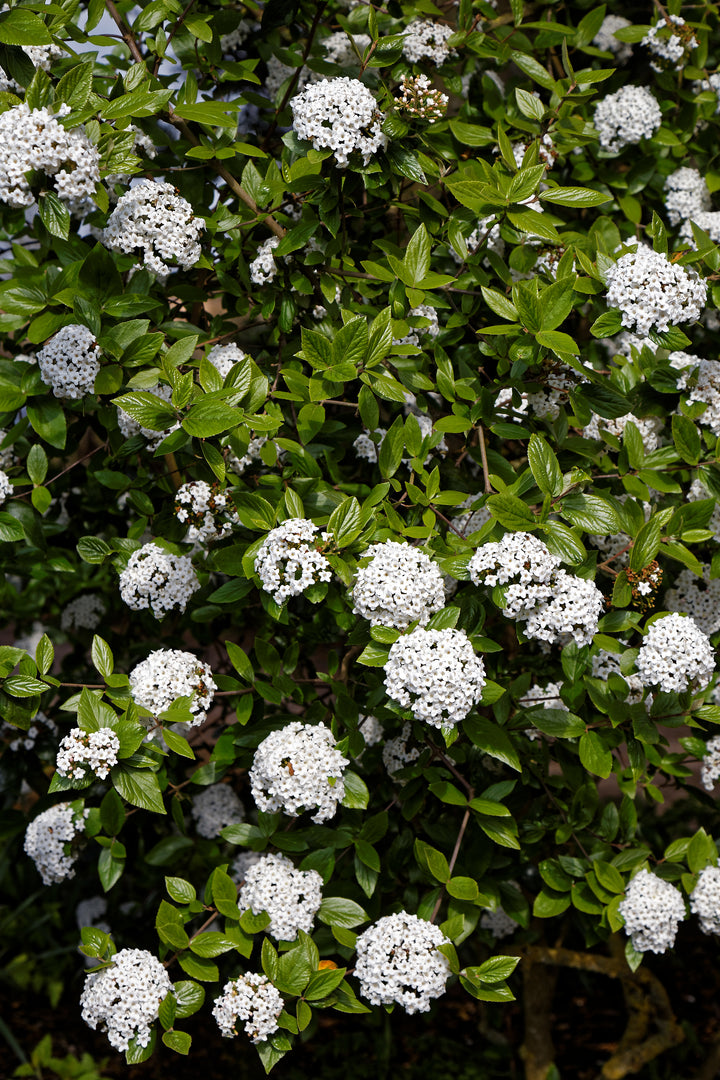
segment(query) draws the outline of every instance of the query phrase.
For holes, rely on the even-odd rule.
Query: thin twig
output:
[[[140,51],[135,36],[123,19],[112,0],[105,0],[106,8],[120,30],[123,39],[126,43],[134,59],[140,64],[144,64],[145,60]]]
[[[459,853],[461,845],[470,817],[470,807],[468,806],[465,810],[452,854],[448,865],[449,873],[448,877],[452,877],[453,872]],[[429,921],[433,923],[440,909],[444,895],[445,887],[443,886],[437,900],[431,917]],[[471,788],[471,798],[474,793]]]
[[[484,482],[484,489],[485,493],[489,493],[493,490],[490,481],[484,433],[482,423],[477,427],[479,438],[479,442],[483,472]]]
[[[185,18],[197,0],[190,0],[174,25],[167,39],[164,52],[166,53],[168,48],[177,32],[183,24]],[[157,76],[162,59],[158,54],[153,69],[153,77]]]

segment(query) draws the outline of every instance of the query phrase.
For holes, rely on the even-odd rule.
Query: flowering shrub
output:
[[[718,674],[720,315],[717,145],[720,55],[714,10],[673,6],[639,26],[603,7],[507,5],[226,0],[58,3],[0,11],[0,271],[0,549],[5,636],[0,651],[2,854],[18,871],[3,889],[14,920],[34,891],[55,906],[60,946],[43,943],[44,917],[28,924],[22,956],[54,956],[57,979],[82,978],[71,911],[81,902],[82,952],[91,964],[77,1011],[133,1064],[151,1056],[158,1040],[181,1054],[191,1049],[183,1021],[203,1008],[221,1036],[252,1040],[268,1071],[325,1009],[355,1016],[396,1006],[423,1014],[445,993],[469,993],[499,1019],[523,964],[529,989],[537,964],[575,963],[589,947],[599,969],[643,989],[654,977],[643,955],[671,949],[698,917],[703,933],[720,934],[714,785],[720,775]],[[635,1048],[644,1062],[683,1035],[668,1022],[655,1041]],[[532,1024],[524,1052],[528,1076],[539,1076]]]

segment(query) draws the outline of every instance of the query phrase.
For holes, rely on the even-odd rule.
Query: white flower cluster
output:
[[[220,47],[223,55],[232,54],[243,43],[253,30],[253,25],[248,19],[241,19],[235,28],[228,33],[220,36]]]
[[[385,741],[382,754],[383,763],[389,776],[393,779],[395,773],[417,760],[421,752],[417,747],[407,748],[412,732],[412,726],[410,721],[406,721],[403,726],[401,734]],[[402,784],[406,781],[398,781]]]
[[[663,953],[673,946],[679,923],[686,918],[685,904],[681,892],[670,883],[643,869],[628,883],[624,898],[618,906],[619,913],[624,920],[626,933],[631,937],[633,948],[639,952],[651,951],[655,953]]]
[[[673,325],[683,322],[694,322],[699,318],[706,303],[707,285],[692,267],[685,267],[671,261],[666,254],[639,247],[637,251],[623,254],[607,272],[607,305],[621,310],[623,325],[642,336],[647,336],[651,330],[666,331]]]
[[[143,154],[152,161],[157,155],[157,149],[152,139],[134,124],[129,124],[127,130],[133,134],[133,152],[138,155]],[[105,182],[111,203],[117,203],[118,196],[115,190],[117,185],[122,185],[123,189],[129,187],[132,177],[129,173],[112,173],[105,176]]]
[[[385,666],[385,688],[390,697],[403,707],[411,710],[415,718],[437,728],[447,728],[461,721],[480,700],[485,682],[485,670],[483,660],[475,654],[472,645],[464,631],[449,628],[441,630],[428,630],[418,627],[409,634],[401,637],[391,646]]]
[[[47,108],[31,109],[24,102],[0,114],[0,201],[15,207],[31,207],[36,200],[28,180],[28,174],[42,174],[53,178],[56,194],[73,212],[82,213],[93,206],[92,197],[100,180],[98,149],[89,140],[83,127],[67,130],[58,120],[73,111],[65,104],[58,105],[56,116]]]
[[[404,33],[403,52],[404,58],[413,64],[425,59],[431,60],[436,66],[440,66],[448,60],[457,56],[456,52],[446,44],[455,31],[450,27],[440,23],[427,20],[416,20],[409,24]]]
[[[650,625],[645,636],[636,661],[637,671],[645,686],[656,685],[664,692],[681,692],[687,689],[704,689],[708,684],[715,670],[714,650],[707,636],[701,631],[692,618],[674,613],[659,618]]]
[[[13,493],[13,486],[7,474],[0,468],[0,505],[6,501],[9,496]]]
[[[268,441],[268,436],[262,435],[250,438],[246,453],[241,458],[231,452],[227,455],[226,466],[238,475],[242,475],[250,465],[257,461],[262,461],[262,457],[261,452],[263,447]],[[276,446],[277,454],[277,461],[281,461],[284,456],[284,452]]]
[[[624,63],[632,54],[632,45],[619,40],[614,36],[617,30],[623,29],[631,25],[630,21],[621,16],[615,15],[607,15],[604,19],[598,32],[593,39],[593,44],[599,49],[613,53],[617,63]]]
[[[691,218],[696,218],[696,214],[711,210],[711,196],[705,179],[696,168],[683,166],[668,176],[664,183],[666,209],[670,223],[675,226]]]
[[[403,75],[399,93],[394,100],[397,109],[426,120],[431,124],[445,115],[449,98],[438,89],[433,88],[429,78],[425,75]]]
[[[623,678],[629,688],[625,700],[630,704],[636,704],[642,701],[645,687],[641,678],[636,674],[623,675],[621,671],[619,654],[600,649],[592,658],[592,676],[606,681],[612,675],[617,675]]]
[[[279,236],[271,236],[261,245],[255,258],[249,265],[249,272],[251,283],[261,286],[270,282],[276,277],[278,267],[272,252],[280,244]]]
[[[562,406],[567,403],[569,394],[582,380],[580,374],[568,366],[561,364],[547,373],[544,379],[545,383],[545,389],[527,394],[527,407],[540,419],[553,421],[558,418]]]
[[[371,561],[358,568],[352,595],[354,603],[353,612],[369,620],[372,625],[381,625],[404,630],[415,620],[424,626],[433,614],[444,606],[445,597],[442,572],[424,551],[411,545],[388,540],[383,543],[373,544],[362,557]]]
[[[296,67],[285,64],[274,55],[267,60],[267,73],[264,86],[264,94],[274,100],[283,83],[295,73]],[[308,83],[313,73],[305,66],[301,66],[296,85],[299,90]]]
[[[245,817],[244,806],[235,792],[227,783],[217,783],[206,787],[193,799],[191,810],[198,834],[209,839],[217,838],[224,827],[242,822]]]
[[[436,338],[440,331],[439,319],[436,310],[428,304],[422,304],[409,310],[409,317],[428,319],[430,324],[426,327],[410,328],[409,333],[401,338],[393,339],[393,345],[411,344],[419,347],[421,337],[428,336],[432,341]]]
[[[164,550],[151,541],[132,553],[125,569],[119,575],[120,598],[134,611],[149,609],[158,620],[174,608],[184,613],[187,602],[200,585],[189,557],[175,555]]]
[[[389,1005],[397,1002],[410,1014],[429,1011],[430,1003],[443,994],[450,971],[449,961],[437,947],[449,943],[441,930],[433,924],[404,911],[381,918],[358,937],[356,943],[357,959],[354,973],[360,984],[360,994],[374,1005]]]
[[[471,510],[470,513],[456,516],[451,519],[451,523],[458,532],[465,538],[480,530],[491,519],[492,515],[485,505],[475,510],[471,509],[473,503],[478,500],[478,495],[470,495],[457,509]]]
[[[159,431],[141,426],[138,422],[122,409],[118,408],[118,426],[125,439],[129,439],[139,434],[146,440],[148,449],[155,450],[168,435],[180,428],[180,421],[175,423],[163,431]],[[147,391],[163,401],[171,402],[172,388],[166,384],[159,384]]]
[[[527,636],[551,643],[561,640],[569,633],[579,645],[590,644],[596,631],[605,600],[594,582],[579,578],[559,568],[560,560],[550,552],[542,541],[524,532],[505,534],[501,541],[484,545],[475,552],[469,564],[470,578],[477,585],[504,586],[504,615],[526,621],[524,631]]]
[[[148,951],[140,949],[122,949],[113,957],[111,966],[87,975],[86,982],[80,1001],[83,1020],[94,1030],[105,1030],[110,1043],[117,1051],[126,1051],[134,1038],[141,1047],[147,1046],[151,1038],[151,1026],[158,1016],[159,1006],[172,990],[171,980],[162,963]]]
[[[356,151],[362,155],[363,164],[367,165],[372,157],[386,145],[387,140],[382,131],[384,115],[378,108],[372,93],[357,79],[342,77],[313,83],[290,101],[293,114],[293,126],[298,138],[311,142],[316,150],[331,149],[338,167],[345,167],[349,163],[350,155]]]
[[[712,791],[720,777],[720,736],[715,736],[707,741],[705,754],[703,758],[701,772],[701,781],[706,790]]]
[[[239,885],[243,883],[251,866],[253,866],[263,857],[260,853],[252,851],[242,851],[234,860],[229,869],[229,873],[233,880]]]
[[[489,542],[477,549],[470,561],[468,568],[471,581],[476,585],[489,587],[506,586],[504,613],[509,617],[522,617],[539,599],[549,599],[552,594],[553,577],[560,565],[560,559],[549,551],[547,546],[538,538],[526,532],[505,533],[500,542]]]
[[[569,712],[568,707],[561,699],[560,692],[563,684],[551,681],[544,686],[537,684],[530,688],[518,702],[518,706],[527,709],[537,706],[547,709],[557,709]]]
[[[37,739],[49,734],[54,743],[58,734],[58,728],[54,721],[47,717],[44,712],[39,711],[28,729],[24,731],[7,722],[3,722],[0,731],[0,735],[9,739],[8,746],[9,750],[13,752],[34,750]]]
[[[519,924],[501,909],[493,911],[487,910],[482,913],[480,920],[480,927],[489,931],[497,941],[513,935],[518,928]]]
[[[312,820],[319,824],[333,817],[344,796],[343,772],[349,761],[335,748],[336,740],[331,731],[322,723],[314,725],[294,721],[283,728],[270,733],[257,748],[249,775],[252,787],[252,795],[259,810],[273,812],[280,810],[289,815],[297,816],[305,810],[316,809]]]
[[[688,569],[681,570],[672,588],[665,595],[665,606],[669,611],[689,615],[704,634],[710,636],[720,629],[720,579],[710,577],[710,566],[706,565],[703,570],[703,575],[701,579]]]
[[[217,370],[224,380],[229,374],[233,366],[237,363],[246,359],[247,355],[240,347],[233,343],[225,345],[216,345],[207,353],[207,359]]]
[[[207,712],[211,707],[216,687],[210,666],[189,652],[175,649],[159,649],[151,652],[147,658],[134,667],[129,676],[130,691],[136,704],[147,710],[157,719],[179,697],[192,697],[189,710],[195,716],[190,726],[199,727],[207,718]]]
[[[607,348],[611,358],[620,355],[625,357],[631,360],[633,354],[631,350],[635,349],[639,353],[642,348],[649,348],[653,353],[657,351],[658,346],[649,339],[639,337],[627,331],[623,331],[612,339],[602,339],[601,343]],[[678,354],[671,354],[670,359],[674,356]]]
[[[502,258],[505,253],[505,243],[501,236],[499,223],[493,215],[478,220],[477,225],[466,239],[468,255],[474,255],[482,245],[485,252],[494,252]],[[452,245],[448,250],[454,262],[461,266],[464,260]],[[484,259],[484,264],[488,266],[488,260]]]
[[[642,39],[640,43],[648,48],[659,61],[651,60],[650,67],[657,72],[661,72],[671,66],[681,69],[687,58],[686,54],[698,46],[698,41],[693,32],[689,29],[683,33],[676,33],[673,27],[681,28],[687,26],[686,21],[680,16],[671,14],[660,18]]]
[[[111,249],[128,254],[142,254],[144,266],[164,280],[176,266],[186,271],[196,264],[201,257],[200,237],[205,225],[203,220],[194,216],[192,207],[171,184],[145,179],[122,195],[109,218],[102,238],[105,245]]]
[[[546,134],[537,140],[538,152],[538,162],[545,165],[547,169],[551,168],[558,156],[558,152],[550,135]],[[528,149],[528,144],[521,142],[517,142],[512,145],[513,157],[518,168],[520,168],[525,155]]]
[[[709,864],[699,873],[697,882],[690,896],[690,909],[692,913],[698,915],[702,932],[706,934],[720,934],[720,868]]]
[[[704,91],[710,91],[715,93],[717,97],[716,113],[720,112],[720,72],[710,73],[708,79],[698,80],[694,81],[693,86],[694,91],[698,94]]]
[[[709,427],[715,436],[720,435],[720,362],[712,360],[701,359],[697,368],[687,367],[678,379],[678,390],[689,390],[687,397],[688,404],[701,403],[706,406],[705,410],[698,418],[699,423]]]
[[[361,64],[358,55],[362,57],[365,50],[371,43],[371,39],[367,34],[348,35],[342,30],[331,34],[321,42],[325,52],[327,62],[343,67]]]
[[[217,485],[211,485],[202,480],[193,480],[182,485],[176,492],[174,509],[175,515],[180,522],[188,526],[187,541],[203,544],[225,537],[231,533],[234,525],[239,522],[235,509],[227,493],[219,490]]]
[[[625,85],[616,92],[606,95],[596,106],[594,121],[601,147],[608,152],[617,153],[625,147],[639,143],[642,139],[651,138],[661,124],[662,117],[660,108],[654,96],[643,86]]]
[[[362,735],[366,746],[370,747],[377,744],[383,739],[385,732],[383,724],[373,715],[359,716],[358,729]]]
[[[93,594],[82,594],[67,604],[62,613],[61,620],[61,629],[66,632],[83,629],[94,630],[99,626],[102,619],[106,612],[106,606],[100,596]]]
[[[119,736],[109,728],[101,728],[96,731],[87,732],[76,726],[62,740],[59,747],[56,764],[58,774],[63,777],[81,780],[87,776],[88,770],[100,779],[105,779],[118,760],[117,753],[120,747]]]
[[[89,813],[89,809],[80,809],[68,802],[62,802],[41,813],[29,823],[25,834],[24,847],[26,854],[32,858],[46,886],[74,877],[75,873],[74,866],[78,853],[77,839],[84,834],[85,820]]]
[[[299,595],[314,584],[330,581],[332,576],[330,564],[325,556],[315,547],[316,535],[320,529],[309,520],[301,518],[290,518],[267,534],[255,558],[255,570],[261,581],[263,589],[272,594],[276,603],[281,604],[290,597]],[[325,539],[327,534],[323,533],[321,539]]]
[[[693,216],[692,221],[688,220],[684,221],[680,229],[680,235],[681,239],[687,241],[694,249],[696,246],[692,226],[693,222],[701,229],[706,232],[712,241],[716,243],[720,240],[720,212],[716,211],[697,211]]]
[[[2,445],[8,434],[6,430],[0,428],[0,469],[6,471],[19,462],[13,444],[3,448]],[[19,355],[16,359],[21,359]]]
[[[60,329],[44,346],[37,355],[42,381],[52,388],[54,396],[76,399],[93,392],[95,379],[100,370],[100,353],[96,338],[88,328],[79,324],[70,324]]]
[[[311,934],[315,916],[322,901],[322,877],[316,870],[302,871],[295,869],[291,860],[282,854],[269,854],[263,856],[247,870],[245,882],[240,889],[238,902],[242,911],[250,910],[256,915],[266,910],[271,920],[266,932],[280,941],[295,941],[300,930]]]
[[[279,1028],[277,1020],[284,1007],[283,997],[264,974],[247,973],[227,982],[221,995],[216,999],[213,1009],[213,1014],[224,1037],[231,1037],[237,1034],[237,1020],[245,1021],[244,1030],[254,1044],[264,1041]]]
[[[662,419],[654,416],[639,418],[632,413],[628,413],[624,416],[610,419],[593,414],[590,423],[582,430],[585,438],[603,441],[603,432],[607,432],[621,440],[627,424],[631,421],[638,429],[641,436],[645,452],[649,453],[658,447],[658,436],[664,425]]]
[[[376,464],[378,460],[378,452],[387,433],[385,428],[379,427],[374,430],[373,434],[380,436],[379,442],[374,442],[369,431],[365,430],[354,440],[353,445],[357,457],[366,460],[372,464]]]

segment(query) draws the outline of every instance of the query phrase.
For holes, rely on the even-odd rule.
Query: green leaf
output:
[[[579,746],[580,759],[584,767],[594,775],[607,779],[612,771],[613,758],[611,752],[606,748],[600,735],[595,731],[588,731],[580,737]]]
[[[681,458],[686,462],[695,466],[699,462],[702,452],[702,444],[695,424],[686,416],[677,413],[672,415],[672,434],[674,444]]]
[[[192,406],[188,413],[182,421],[182,427],[188,434],[203,438],[211,437],[235,429],[243,421],[243,413],[238,409],[230,406],[223,401],[215,399],[208,393],[203,400]]]
[[[630,553],[630,568],[637,571],[645,567],[654,559],[661,547],[661,526],[658,516],[653,516],[643,525],[633,543]]]
[[[155,774],[146,769],[139,769],[123,763],[113,767],[111,774],[112,783],[121,796],[128,802],[143,809],[162,814],[166,813],[158,780]]]
[[[431,246],[429,237],[424,224],[420,224],[409,241],[403,261],[408,275],[408,284],[419,285],[425,277],[430,267],[431,253]]]
[[[393,423],[385,436],[379,451],[378,463],[382,476],[387,478],[393,476],[399,467],[401,462],[404,448],[404,425],[402,416],[398,416]]]
[[[324,897],[317,913],[318,919],[328,925],[352,928],[368,921],[369,917],[362,907],[353,900],[339,897]]]
[[[25,531],[20,521],[9,513],[4,511],[0,511],[0,542],[12,543],[25,539]]]
[[[112,401],[114,405],[125,412],[143,427],[156,431],[164,431],[173,426],[177,420],[177,414],[175,408],[168,402],[160,398],[155,394],[143,391],[134,391],[119,396]]]
[[[112,675],[114,668],[114,659],[111,649],[103,639],[97,635],[94,635],[92,645],[91,654],[93,663],[97,671],[105,678]]]
[[[487,718],[470,716],[462,722],[465,732],[474,744],[491,756],[503,762],[516,771],[521,772],[522,768],[515,748],[508,733],[498,725]]]
[[[251,662],[247,655],[241,647],[230,641],[226,641],[225,645],[230,661],[237,672],[247,683],[253,683],[255,675],[253,667]]]
[[[555,496],[562,492],[563,482],[562,474],[555,454],[545,440],[537,434],[533,434],[529,441],[527,454],[530,467],[536,483],[542,492]]]
[[[207,958],[213,958],[230,951],[236,948],[236,943],[219,932],[213,931],[206,931],[193,937],[190,941],[190,947],[196,955]]]
[[[550,350],[560,357],[567,355],[579,355],[580,349],[576,342],[568,335],[560,331],[554,330],[540,330],[534,335],[538,344]]]
[[[8,677],[2,684],[2,689],[11,696],[17,698],[24,698],[31,697],[37,694],[41,694],[51,688],[45,683],[33,677],[22,675]]]
[[[203,1005],[205,998],[205,991],[203,987],[190,980],[182,980],[174,984],[174,991],[177,1004],[175,1016],[179,1019],[183,1019],[197,1012]]]
[[[558,507],[565,518],[575,525],[592,534],[613,534],[619,532],[621,528],[616,512],[613,506],[600,496],[578,494],[566,496]]]
[[[66,206],[53,191],[46,191],[39,196],[38,203],[38,212],[41,220],[50,234],[63,239],[67,239],[69,235],[70,223],[70,213]]]
[[[334,510],[329,519],[327,528],[333,535],[338,547],[344,547],[352,543],[359,535],[363,527],[361,516],[360,505],[354,496],[345,500]]]
[[[237,904],[237,886],[230,876],[220,868],[216,868],[213,872],[211,879],[211,885],[213,901],[221,914],[233,919],[239,919],[240,914]]]
[[[26,8],[16,7],[10,11],[0,13],[0,42],[8,45],[31,46],[48,45],[52,43],[52,39],[42,19]]]
[[[163,899],[159,907],[156,919],[156,929],[161,940],[176,949],[183,949],[187,947],[189,942],[188,935],[184,928],[182,914],[178,909]]]
[[[537,528],[537,521],[531,509],[517,497],[509,494],[499,494],[489,496],[486,505],[493,516],[505,528],[511,531],[531,531]]]
[[[542,201],[568,206],[589,207],[600,205],[607,202],[612,201],[612,196],[594,190],[577,187],[555,187],[539,193]]]
[[[343,775],[344,789],[344,796],[342,800],[342,805],[350,809],[366,809],[369,802],[369,791],[365,783],[360,776],[351,771],[345,771]]]

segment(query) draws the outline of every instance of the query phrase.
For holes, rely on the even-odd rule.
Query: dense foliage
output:
[[[90,965],[78,1010],[134,1063],[151,1055],[157,1037],[182,1054],[191,1048],[182,1020],[204,1007],[225,1036],[253,1039],[267,1070],[318,1024],[318,1011],[425,1010],[453,983],[501,1012],[515,964],[573,963],[592,946],[594,969],[647,988],[644,952],[671,949],[681,920],[699,916],[704,933],[720,933],[714,782],[720,774],[714,642],[720,632],[720,399],[718,251],[720,52],[715,6],[622,9],[622,17],[587,3],[316,2],[31,0],[0,11],[0,313],[0,598],[9,642],[0,648],[3,935],[9,977],[57,995],[80,975],[75,911]],[[682,1037],[662,1016],[660,1041],[640,1045],[633,1069]],[[528,1033],[527,1076],[548,1075]]]

